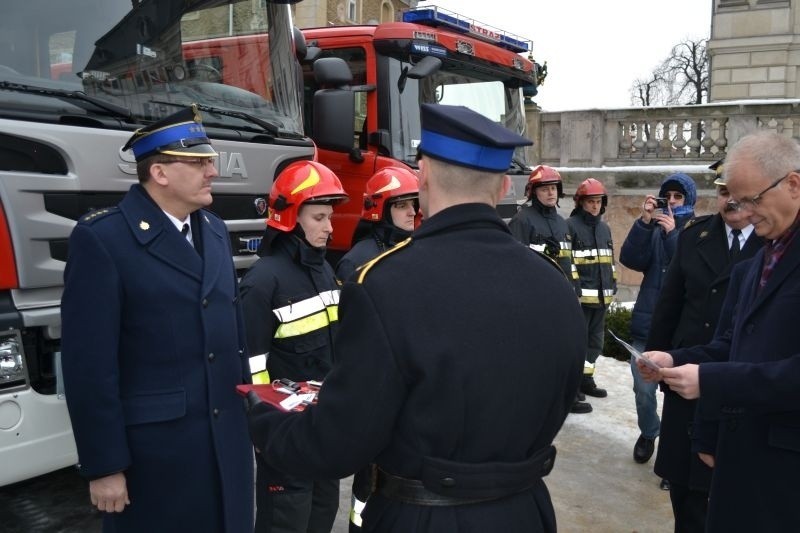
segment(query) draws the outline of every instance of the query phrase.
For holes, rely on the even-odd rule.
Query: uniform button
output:
[[[704,322],[704,327],[707,328],[711,327],[710,326],[710,324],[706,322],[705,324]]]
[[[456,481],[454,479],[449,477],[447,477],[440,479],[440,482],[441,486],[446,487],[452,487],[456,485]]]
[[[214,408],[212,412],[214,417],[218,417],[219,415],[219,409],[215,408]]]
[[[204,298],[202,301],[202,306],[205,308],[207,308],[209,303],[207,299]]]
[[[717,293],[717,289],[712,289],[711,292],[712,294],[716,294]]]
[[[208,359],[209,361],[213,361],[215,358],[215,354],[212,352],[208,354]]]

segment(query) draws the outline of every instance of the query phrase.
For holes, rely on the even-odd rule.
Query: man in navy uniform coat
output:
[[[244,407],[234,388],[249,379],[235,273],[226,225],[216,216],[203,208],[212,203],[211,183],[217,172],[212,161],[215,156],[195,108],[188,108],[136,132],[126,146],[136,155],[138,179],[117,207],[84,215],[71,234],[62,303],[62,352],[66,397],[78,449],[80,473],[89,480],[91,502],[104,514],[104,532],[178,532],[237,533],[253,531],[253,455],[248,436]]]
[[[727,155],[724,170],[732,206],[742,211],[753,225],[755,233],[768,242],[752,259],[742,264],[747,268],[736,291],[731,291],[724,304],[720,325],[726,322],[726,309],[735,309],[729,335],[717,335],[710,344],[667,352],[648,352],[649,356],[663,367],[658,374],[642,370],[650,379],[662,377],[673,391],[688,399],[700,398],[697,413],[702,419],[716,421],[718,435],[713,455],[704,458],[713,468],[707,524],[707,532],[795,531],[800,523],[800,485],[797,480],[800,469],[800,350],[797,339],[797,315],[800,293],[800,147],[794,139],[775,133],[764,131],[743,137]],[[737,268],[730,283],[736,282]]]
[[[251,434],[264,459],[275,468],[301,477],[346,477],[370,462],[376,465],[375,487],[362,515],[364,531],[399,532],[555,532],[555,514],[543,478],[553,466],[555,451],[551,444],[573,403],[582,374],[586,335],[584,319],[570,282],[555,264],[516,241],[494,208],[511,183],[505,174],[515,148],[530,142],[465,107],[423,104],[421,114],[419,201],[426,220],[411,237],[364,266],[355,282],[345,283],[340,302],[340,329],[335,341],[335,364],[322,387],[318,405],[299,413],[286,413],[259,402],[251,409]]]
[[[654,313],[647,343],[647,350],[689,347],[710,342],[717,326],[734,265],[753,256],[765,243],[754,231],[744,212],[733,208],[729,203],[730,195],[721,172],[721,161],[710,167],[720,173],[715,180],[717,213],[693,218],[687,222],[679,236],[676,251],[670,263]],[[691,449],[690,436],[695,428],[694,419],[696,401],[683,398],[662,382],[661,387],[664,394],[660,434],[654,470],[661,478],[668,480],[676,533],[704,533],[711,475],[711,471]]]

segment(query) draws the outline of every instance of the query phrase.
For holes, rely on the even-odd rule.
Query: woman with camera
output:
[[[634,347],[643,351],[648,335],[652,316],[669,263],[676,249],[678,233],[685,223],[694,216],[694,207],[696,199],[696,185],[690,176],[677,172],[665,178],[660,187],[658,196],[648,195],[644,199],[640,217],[633,224],[621,248],[619,260],[621,265],[644,274],[632,314],[630,331]],[[647,463],[655,450],[655,439],[659,435],[660,421],[657,410],[656,387],[654,383],[645,383],[634,364],[630,367],[633,377],[638,422],[640,433],[633,450],[633,458],[638,463]],[[662,480],[662,488],[668,488]]]

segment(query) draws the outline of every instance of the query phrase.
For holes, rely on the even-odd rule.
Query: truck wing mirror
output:
[[[404,67],[398,80],[398,89],[401,93],[403,92],[408,78],[415,79],[421,79],[431,75],[438,71],[442,65],[441,59],[433,56],[425,56],[409,69],[408,67]]]

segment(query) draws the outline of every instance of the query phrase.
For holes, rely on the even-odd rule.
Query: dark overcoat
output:
[[[711,341],[717,326],[724,299],[727,292],[733,265],[751,257],[764,245],[763,240],[752,231],[734,262],[730,261],[727,230],[720,214],[697,217],[687,223],[678,238],[677,250],[666,274],[659,299],[654,311],[652,324],[647,343],[647,350],[665,350],[705,344]],[[707,491],[710,485],[711,471],[691,450],[691,433],[697,401],[684,399],[662,382],[661,389],[664,393],[660,435],[654,471],[661,477],[693,489]]]
[[[77,445],[81,474],[91,479],[124,470],[131,504],[121,513],[105,515],[104,532],[242,532],[253,531],[253,459],[242,399],[236,395],[235,386],[249,379],[235,273],[226,225],[212,213],[201,209],[192,215],[193,233],[201,239],[202,259],[140,185],[134,185],[117,207],[85,216],[71,233],[62,304],[62,357],[66,396]]]
[[[255,444],[272,467],[303,477],[345,477],[372,461],[389,474],[421,480],[424,462],[431,458],[486,465],[486,478],[495,476],[499,463],[516,463],[551,444],[573,403],[582,372],[586,338],[584,318],[571,285],[555,265],[517,242],[494,210],[486,204],[466,204],[448,208],[427,219],[408,242],[399,244],[372,262],[359,274],[359,283],[347,282],[341,295],[340,331],[335,339],[336,361],[322,388],[318,405],[297,414],[260,409],[250,418]],[[555,515],[543,480],[531,479],[533,487],[503,499],[469,505],[434,507],[403,503],[373,493],[363,514],[365,532],[554,532]]]
[[[724,336],[717,335],[711,344],[672,352],[675,365],[696,361],[726,361],[701,363],[699,368],[700,398],[698,408],[698,416],[718,421],[718,436],[710,496],[707,530],[711,532],[794,531],[800,523],[800,485],[796,482],[800,468],[800,350],[797,339],[797,310],[800,303],[800,241],[796,237],[775,268],[765,287],[758,289],[764,257],[763,247],[749,262],[739,290],[730,292],[739,299],[733,306],[727,299],[723,308],[735,310],[732,332]]]

